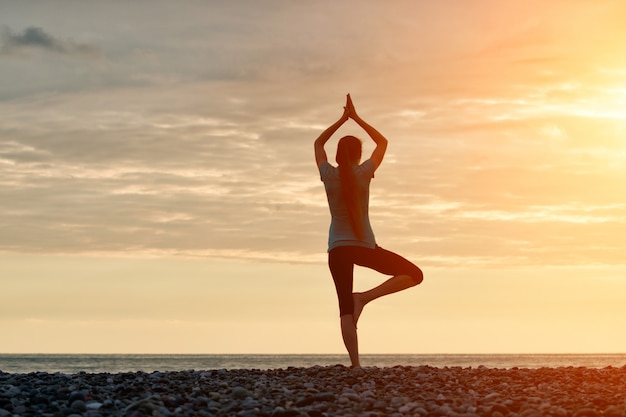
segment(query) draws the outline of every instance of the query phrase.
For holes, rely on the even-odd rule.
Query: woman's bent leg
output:
[[[370,302],[380,297],[404,290],[417,285],[413,278],[408,275],[397,275],[380,284],[380,285],[362,293],[355,293],[354,312],[355,323],[358,322],[358,319],[365,305]]]
[[[404,290],[419,284],[423,279],[423,274],[420,268],[401,256],[397,254],[377,246],[368,256],[360,257],[354,261],[358,265],[370,268],[387,275],[394,275],[381,284],[367,291],[360,293],[355,293],[353,297],[354,309],[353,313],[356,325],[365,305],[370,302],[380,297]]]
[[[354,321],[356,325],[364,307],[368,303],[380,297],[404,290],[417,285],[414,279],[408,275],[396,275],[376,287],[364,292],[354,294]]]

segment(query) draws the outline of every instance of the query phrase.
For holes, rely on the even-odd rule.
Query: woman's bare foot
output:
[[[355,326],[356,327],[360,316],[364,307],[366,303],[363,297],[363,293],[353,293],[353,304],[354,302],[353,318]]]

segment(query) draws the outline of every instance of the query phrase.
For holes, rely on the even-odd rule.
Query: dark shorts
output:
[[[353,275],[354,265],[357,265],[373,269],[383,274],[392,276],[401,275],[407,275],[411,277],[417,285],[423,281],[423,273],[416,265],[401,256],[377,246],[373,249],[364,247],[354,246],[343,246],[332,249],[328,255],[328,263],[335,285],[339,302],[340,316],[349,314],[353,314],[354,307],[353,300]]]

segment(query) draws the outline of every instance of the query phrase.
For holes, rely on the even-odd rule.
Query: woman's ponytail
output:
[[[362,222],[363,214],[359,205],[357,185],[353,169],[360,161],[362,145],[360,140],[353,136],[345,136],[340,140],[338,144],[336,160],[338,167],[342,193],[348,212],[350,224],[354,233],[360,241],[364,238],[363,224]]]

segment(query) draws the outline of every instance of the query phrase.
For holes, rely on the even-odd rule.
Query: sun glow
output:
[[[603,88],[599,90],[597,95],[579,107],[574,105],[570,110],[573,115],[577,116],[593,118],[626,120],[626,88]]]

